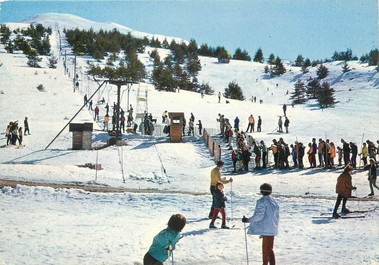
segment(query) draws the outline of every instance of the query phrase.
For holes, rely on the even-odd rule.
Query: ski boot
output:
[[[332,217],[335,219],[341,218],[340,217],[340,215],[336,213],[335,214],[334,212]]]
[[[343,208],[341,212],[341,213],[345,214],[349,214],[350,212],[351,211],[346,208]]]
[[[217,227],[213,224],[215,223],[210,223],[209,228],[212,229],[216,229]]]
[[[222,224],[221,228],[224,229],[229,229],[229,227],[224,224]]]

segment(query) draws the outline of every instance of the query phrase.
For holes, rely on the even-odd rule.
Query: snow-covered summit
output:
[[[130,28],[113,22],[97,22],[85,19],[76,15],[59,13],[45,13],[23,20],[22,23],[32,24],[30,23],[41,24],[53,28],[58,25],[61,28],[73,29],[74,28],[85,29],[87,30],[91,28],[96,31],[101,29],[110,31],[111,30],[116,29],[122,33],[126,34],[129,32],[134,36],[138,38],[142,38],[146,37],[149,39],[153,38],[157,38],[162,42],[165,38],[170,43],[173,39],[177,42],[181,42],[186,40],[178,38],[142,32]]]

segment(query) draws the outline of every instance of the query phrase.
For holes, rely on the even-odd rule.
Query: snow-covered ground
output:
[[[183,143],[170,143],[165,136],[124,135],[127,145],[120,147],[112,146],[101,150],[71,151],[72,134],[66,129],[47,150],[46,147],[82,105],[84,94],[92,94],[99,85],[85,77],[86,58],[78,58],[79,91],[73,92],[72,78],[64,74],[61,56],[57,69],[42,68],[38,69],[28,68],[24,54],[7,54],[0,46],[0,141],[5,144],[4,132],[8,122],[18,120],[22,128],[24,117],[28,117],[31,135],[24,137],[25,148],[6,147],[0,149],[0,179],[41,182],[72,183],[141,189],[141,193],[91,193],[76,189],[59,189],[19,186],[2,188],[0,194],[0,264],[133,264],[141,261],[155,234],[165,227],[168,219],[173,213],[183,213],[188,221],[183,233],[185,237],[178,243],[175,253],[176,264],[246,264],[244,232],[240,217],[252,214],[260,185],[265,182],[271,183],[281,209],[280,233],[275,242],[277,264],[379,264],[379,233],[378,224],[379,210],[369,212],[364,219],[329,220],[311,218],[326,212],[331,212],[334,205],[334,187],[340,170],[263,171],[234,176],[233,186],[226,184],[225,191],[228,197],[227,216],[235,218],[228,223],[237,229],[209,231],[207,217],[211,200],[209,193],[209,173],[215,164],[200,137],[185,137]],[[287,73],[281,77],[270,79],[263,74],[264,65],[249,62],[233,61],[229,64],[218,64],[215,58],[201,57],[202,67],[198,82],[207,81],[216,92],[223,91],[230,81],[236,80],[248,99],[255,95],[263,104],[230,100],[230,104],[218,103],[217,95],[201,98],[199,94],[185,91],[178,93],[159,92],[148,86],[148,109],[159,121],[163,110],[184,112],[188,120],[191,111],[208,128],[216,132],[218,112],[233,120],[238,115],[244,130],[249,114],[263,118],[262,133],[252,133],[256,139],[271,143],[272,139],[283,137],[286,142],[302,141],[305,145],[313,138],[328,138],[340,146],[340,138],[357,143],[360,149],[362,139],[379,140],[377,118],[379,112],[378,73],[372,67],[356,62],[348,62],[353,71],[342,75],[341,62],[326,64],[330,73],[327,79],[336,91],[335,97],[339,102],[335,108],[319,110],[314,102],[286,110],[291,121],[289,134],[276,134],[277,119],[282,113],[282,103],[290,103],[287,91],[291,92],[298,78],[305,80],[315,76],[315,67],[304,76],[298,68],[287,66]],[[261,242],[256,236],[247,236],[250,264],[261,264]],[[357,196],[366,196],[369,192],[366,171],[356,171],[353,176],[353,184],[357,186]],[[38,17],[33,20],[52,25],[53,32],[51,43],[57,56],[58,36],[54,20],[55,14]],[[376,195],[372,200],[347,202],[351,209],[373,209],[379,204]],[[93,145],[98,147],[109,139],[99,123],[94,126]],[[115,88],[107,84],[94,99],[104,97],[111,106],[115,100]],[[60,14],[57,21],[75,27],[82,24],[77,18]],[[84,108],[73,122],[93,122],[93,113]],[[104,168],[98,171],[77,166],[97,162]],[[130,93],[130,102],[135,106],[138,86],[134,85]],[[39,92],[36,87],[42,83],[47,92]],[[223,146],[225,162],[231,158]],[[146,52],[139,57],[149,64]],[[122,99],[122,107],[127,105],[126,92]],[[144,189],[155,189],[157,193],[144,193]],[[100,105],[100,115],[104,115],[104,105]],[[92,23],[98,27],[94,22],[86,21],[85,28]],[[17,28],[23,24],[11,24]]]

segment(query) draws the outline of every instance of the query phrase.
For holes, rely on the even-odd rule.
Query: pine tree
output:
[[[272,77],[274,76],[278,76],[284,74],[286,71],[286,69],[283,64],[280,58],[281,57],[276,57],[275,61],[272,63],[274,64],[272,68],[270,73]]]
[[[302,79],[298,79],[297,83],[295,85],[295,89],[292,93],[290,99],[291,99],[293,104],[302,104],[306,101],[305,94],[305,88],[304,83],[300,80]]]
[[[346,61],[342,67],[342,71],[343,73],[347,73],[347,72],[351,71],[351,70],[347,62]]]
[[[200,91],[202,91],[205,93],[203,94],[210,95],[214,95],[214,91],[210,86],[208,82],[206,83],[203,82],[200,86]]]
[[[318,96],[318,101],[321,108],[325,108],[330,107],[335,105],[336,103],[334,96],[334,94],[335,90],[332,88],[328,82],[323,82],[319,91]]]
[[[275,59],[275,55],[274,54],[270,54],[268,60],[268,62],[270,65],[274,63]]]
[[[264,58],[263,53],[261,48],[259,48],[255,54],[253,61],[256,62],[262,63],[264,62]]]
[[[307,58],[307,60],[306,58],[302,66],[302,71],[304,74],[309,72],[308,67],[312,66],[311,65],[311,63],[310,59]]]
[[[48,67],[54,69],[57,67],[58,60],[55,56],[51,55],[48,59]]]
[[[224,95],[225,98],[234,99],[243,101],[245,98],[243,94],[242,90],[238,84],[234,81],[230,83],[229,84],[227,88],[225,88]]]
[[[317,79],[313,79],[307,84],[306,89],[306,93],[309,99],[316,99],[317,97],[318,92],[320,89],[320,84]]]
[[[234,55],[233,54],[233,59],[238,60],[240,60],[251,61],[251,57],[249,56],[247,51],[245,50],[242,51],[240,48],[237,48]]]
[[[304,59],[302,55],[298,55],[295,61],[295,66],[298,67],[302,67],[304,63]]]
[[[319,79],[323,79],[327,77],[329,72],[328,68],[322,64],[318,67],[318,68],[316,72],[317,75]]]
[[[28,66],[36,68],[40,68],[40,65],[38,63],[43,59],[39,57],[38,56],[37,51],[35,49],[31,49],[31,50],[28,55],[27,57],[28,59],[28,63],[27,61]]]

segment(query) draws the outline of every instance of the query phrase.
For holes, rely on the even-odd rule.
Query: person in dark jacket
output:
[[[213,195],[214,199],[214,211],[213,215],[209,228],[217,228],[214,224],[215,221],[218,215],[218,213],[221,213],[222,217],[222,224],[221,228],[224,229],[229,229],[229,228],[226,224],[225,204],[225,201],[227,201],[227,199],[223,192],[224,185],[220,182],[219,181],[216,185],[216,189]]]
[[[26,135],[26,132],[29,136],[30,134],[28,121],[28,118],[26,117],[25,116],[24,123],[24,135]]]
[[[368,196],[372,196],[374,195],[374,191],[373,187],[374,187],[379,190],[379,188],[376,184],[377,175],[376,171],[377,169],[375,164],[375,160],[372,158],[370,158],[369,163],[370,161],[370,166],[368,174],[368,177],[370,189],[371,191],[369,195],[368,193]]]
[[[336,213],[342,200],[342,213],[346,214],[350,212],[346,207],[346,205],[348,198],[352,196],[351,195],[352,190],[357,190],[355,189],[357,188],[352,185],[352,177],[351,175],[353,171],[353,169],[352,165],[347,165],[344,169],[343,173],[338,177],[336,187],[336,193],[338,194],[335,206],[333,213],[333,218],[339,219],[340,215]]]
[[[356,159],[358,152],[358,148],[356,144],[352,142],[350,142],[351,154],[352,154],[351,159],[351,163],[354,169],[355,167],[356,169]]]
[[[300,169],[304,168],[303,159],[305,153],[304,149],[305,149],[304,145],[300,142],[299,144],[298,142],[298,159],[299,167]]]
[[[290,121],[289,121],[288,117],[285,117],[284,126],[286,130],[286,133],[288,133],[288,129]]]
[[[349,165],[350,161],[350,148],[348,143],[343,140],[345,139],[341,139],[341,143],[343,144],[342,151],[343,149],[343,156],[345,167],[348,165]]]
[[[260,116],[258,116],[257,128],[257,132],[261,132],[261,130],[262,120]]]

